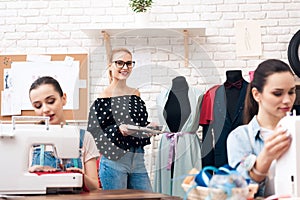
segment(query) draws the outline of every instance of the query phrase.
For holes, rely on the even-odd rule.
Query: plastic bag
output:
[[[246,200],[248,195],[249,190],[248,189],[248,185],[245,179],[239,174],[234,171],[230,171],[232,172],[228,174],[217,174],[213,175],[210,181],[208,186],[209,188],[209,192],[207,197],[206,200]]]

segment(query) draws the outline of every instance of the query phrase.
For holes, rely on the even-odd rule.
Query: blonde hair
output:
[[[113,57],[118,53],[123,52],[129,54],[132,58],[132,54],[131,51],[130,51],[126,48],[115,48],[117,49],[113,49],[109,57],[109,61],[108,59],[109,63],[108,68],[110,68],[110,67],[113,63]],[[109,81],[111,84],[112,79],[112,75],[111,70],[108,70]]]

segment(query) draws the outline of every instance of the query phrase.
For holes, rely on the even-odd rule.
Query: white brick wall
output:
[[[205,28],[205,35],[189,38],[189,56],[190,62],[188,68],[184,67],[184,53],[183,36],[169,38],[165,36],[152,38],[148,37],[124,37],[120,35],[111,39],[112,47],[123,46],[127,47],[135,52],[145,52],[150,53],[151,71],[150,82],[145,85],[137,85],[140,89],[149,109],[149,113],[152,120],[156,121],[155,104],[155,98],[161,89],[170,85],[172,78],[178,75],[185,75],[190,84],[205,90],[213,85],[222,83],[225,79],[225,70],[236,69],[242,69],[245,79],[248,80],[248,71],[253,70],[262,59],[277,58],[287,61],[287,49],[289,40],[300,27],[300,0],[278,0],[188,0],[163,0],[154,2],[150,13],[151,25],[159,27],[175,26],[179,27],[196,26]],[[133,13],[128,6],[128,0],[45,0],[41,1],[35,0],[0,0],[0,54],[29,54],[89,53],[90,91],[90,101],[93,101],[107,84],[105,46],[101,36],[93,38],[85,34],[81,29],[89,27],[101,27],[108,28],[112,26],[130,28],[134,23]],[[237,58],[235,50],[235,33],[234,24],[235,20],[256,20],[261,23],[262,41],[263,56],[246,59]],[[154,160],[151,156],[147,158],[147,163],[154,165]],[[152,165],[147,168],[153,169]]]

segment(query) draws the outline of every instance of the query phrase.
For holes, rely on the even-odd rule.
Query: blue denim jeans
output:
[[[44,152],[44,156],[45,157],[41,158],[42,155],[41,150],[42,149],[38,148],[33,151],[32,163],[32,167],[34,165],[38,165],[49,166],[53,168],[59,169],[59,163],[60,163],[59,159],[55,157],[53,152],[47,151]]]
[[[116,161],[110,160],[103,156],[101,157],[99,175],[103,189],[105,190],[122,189],[136,189],[141,190],[152,191],[152,187],[150,181],[144,162],[144,148],[133,148],[123,156],[123,157]]]
[[[56,169],[61,170],[59,166],[61,160],[55,157],[53,152],[49,151],[44,151],[44,153],[43,154],[40,148],[36,148],[33,152],[32,162],[31,165],[38,165],[49,166]],[[64,162],[64,168],[68,168],[75,167],[82,169],[82,162],[80,158],[75,158],[73,159],[65,159]],[[81,154],[80,152],[80,156],[81,158]],[[44,157],[41,157],[42,156]]]

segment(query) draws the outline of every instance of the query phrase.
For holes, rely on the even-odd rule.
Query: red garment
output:
[[[213,120],[213,112],[214,102],[215,94],[216,90],[220,87],[220,85],[216,85],[212,87],[204,94],[202,101],[201,107],[200,116],[199,124],[204,125],[211,124]]]
[[[40,176],[40,175],[53,174],[59,174],[74,173],[81,173],[79,172],[65,171],[58,171],[48,172],[42,171],[39,171],[35,172],[31,172],[34,173]]]
[[[101,155],[102,156],[101,154],[99,158],[98,157],[96,161],[97,169],[97,174],[99,174],[100,166]],[[102,187],[101,181],[99,175],[98,178],[99,188],[103,188]]]

